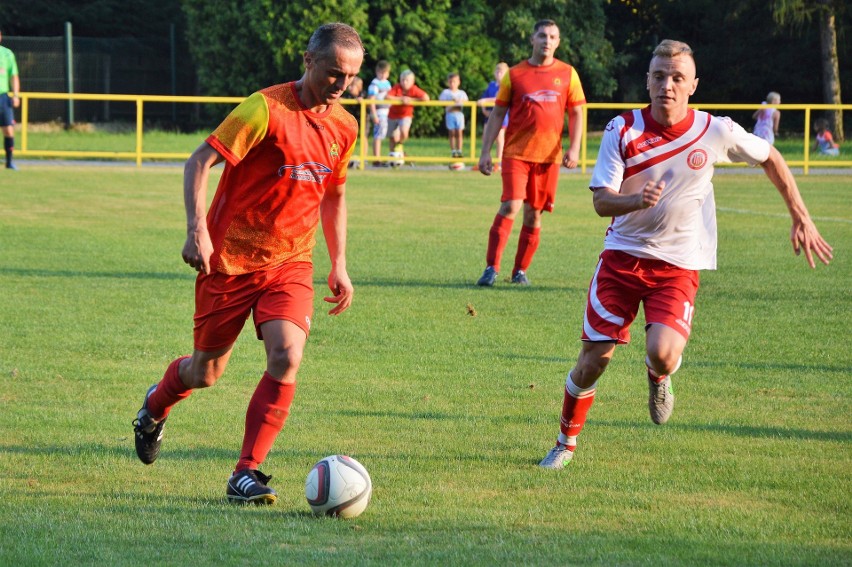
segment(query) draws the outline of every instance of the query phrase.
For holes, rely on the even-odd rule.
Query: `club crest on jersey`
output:
[[[526,101],[543,102],[557,102],[559,97],[559,93],[555,91],[544,89],[537,91],[524,95],[522,100]]]
[[[298,165],[283,165],[278,170],[279,177],[283,177],[289,170],[289,178],[298,181],[307,181],[321,184],[324,180],[332,171],[328,166],[318,162],[305,162]]]
[[[557,77],[554,77],[553,82],[554,85],[561,85],[561,78]]]
[[[701,149],[694,149],[688,154],[687,159],[687,164],[691,169],[695,170],[699,170],[706,164],[708,159],[707,152]]]
[[[333,157],[339,157],[339,146],[335,140],[331,145],[330,148],[330,156]]]

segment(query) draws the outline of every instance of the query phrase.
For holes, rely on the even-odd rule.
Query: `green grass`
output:
[[[677,406],[670,424],[654,427],[647,414],[641,319],[633,327],[634,343],[619,349],[600,387],[574,463],[560,474],[535,467],[556,436],[565,375],[576,357],[585,294],[607,222],[592,213],[586,175],[563,175],[555,214],[546,216],[540,250],[530,271],[534,287],[520,290],[504,282],[485,291],[471,284],[481,274],[487,232],[497,207],[499,180],[467,172],[381,170],[350,173],[349,270],[357,289],[353,308],[339,317],[325,317],[324,282],[329,261],[321,243],[316,250],[317,310],[291,417],[262,470],[273,475],[280,502],[266,509],[232,507],[224,502],[225,482],[239,452],[245,407],[264,366],[263,348],[248,328],[240,338],[228,370],[217,387],[197,392],[171,413],[160,460],[149,468],[136,461],[130,425],[146,388],[160,377],[168,362],[191,348],[193,274],[180,260],[184,224],[180,168],[41,166],[31,164],[2,181],[0,249],[0,565],[308,565],[327,564],[522,565],[567,564],[634,565],[835,565],[851,563],[852,357],[849,350],[852,213],[849,176],[808,176],[799,184],[824,236],[835,246],[835,262],[812,271],[790,252],[785,206],[764,177],[726,172],[716,177],[720,232],[720,270],[703,273],[692,338],[676,380]],[[369,469],[375,486],[372,504],[360,518],[348,522],[313,518],[303,497],[303,481],[315,460],[332,453],[350,453]]]

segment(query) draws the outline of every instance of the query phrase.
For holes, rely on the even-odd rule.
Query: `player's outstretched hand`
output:
[[[823,238],[811,220],[808,218],[794,223],[791,229],[791,240],[796,256],[800,255],[803,249],[810,268],[815,268],[814,253],[818,257],[823,264],[828,265],[833,256],[833,248]]]
[[[354,293],[354,288],[348,276],[345,272],[338,272],[333,269],[328,278],[328,286],[334,296],[324,297],[324,301],[336,304],[328,313],[331,315],[337,315],[345,311],[351,305]]]
[[[666,184],[662,179],[660,182],[648,181],[643,188],[641,195],[640,209],[644,209],[652,207],[656,205]]]

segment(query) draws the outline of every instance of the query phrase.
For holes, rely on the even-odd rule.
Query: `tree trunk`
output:
[[[819,18],[824,100],[825,104],[841,104],[841,97],[838,56],[837,49],[837,39],[835,25],[835,14],[827,7],[820,11],[820,18]],[[839,108],[828,113],[832,117],[834,138],[838,141],[844,141],[844,134],[842,112]]]

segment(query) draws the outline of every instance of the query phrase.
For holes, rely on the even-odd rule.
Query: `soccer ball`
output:
[[[399,167],[404,165],[404,154],[401,152],[393,151],[388,154],[390,158],[392,158],[390,162],[393,167]]]
[[[369,503],[372,492],[372,483],[367,471],[356,459],[343,455],[331,455],[317,462],[307,476],[305,487],[305,495],[311,509],[316,516],[324,515],[345,518],[354,518],[361,514]]]
[[[449,169],[457,171],[463,170],[465,166],[463,162],[454,162],[449,165]]]

